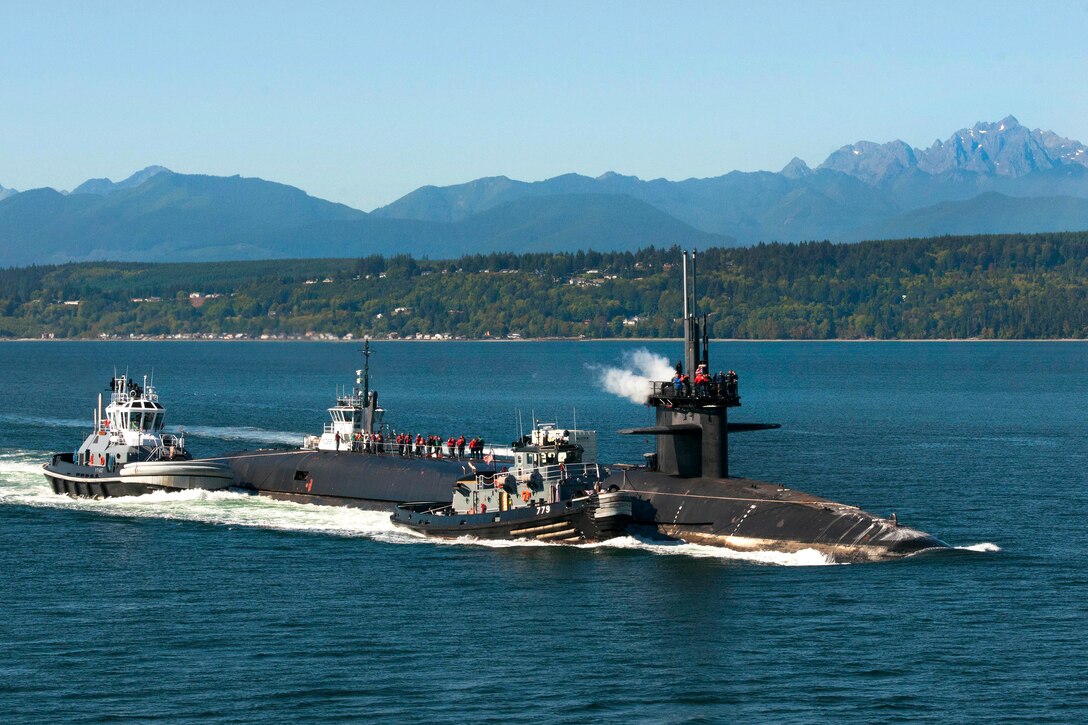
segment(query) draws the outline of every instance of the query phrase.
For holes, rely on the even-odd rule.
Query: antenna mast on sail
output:
[[[688,253],[683,251],[683,273],[684,321],[684,365],[686,372],[689,376],[693,375],[700,361],[699,350],[700,334],[697,313],[696,266],[697,252],[692,250],[690,259],[691,271],[691,284],[689,289],[688,280]]]

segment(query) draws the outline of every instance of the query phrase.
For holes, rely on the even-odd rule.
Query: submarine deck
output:
[[[814,548],[833,556],[837,561],[891,558],[947,545],[926,533],[900,524],[894,515],[887,518],[869,513],[860,508],[785,487],[779,484],[743,478],[678,477],[640,468],[621,468],[604,483],[635,494],[634,516],[635,524],[690,543],[702,543],[739,549],[791,549]]]

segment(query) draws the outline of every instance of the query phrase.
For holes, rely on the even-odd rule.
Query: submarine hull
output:
[[[944,548],[948,545],[928,534],[853,507],[770,483],[743,478],[680,477],[640,468],[618,470],[603,482],[602,490],[616,488],[633,494],[631,532],[639,535],[742,550],[798,551],[812,548],[840,562],[877,561],[898,558],[928,549]],[[393,454],[295,450],[242,452],[219,459],[231,467],[236,488],[280,500],[388,511],[404,503],[447,500],[457,479],[469,469],[467,460],[451,459],[406,458]],[[432,535],[449,535],[431,531]]]
[[[627,469],[614,474],[605,484],[634,494],[632,531],[643,535],[681,540],[685,542],[747,550],[798,551],[812,548],[840,562],[877,561],[898,558],[928,549],[946,548],[947,544],[930,535],[853,507],[782,487],[777,484],[741,478],[682,478],[643,469]]]
[[[468,461],[459,459],[407,458],[396,454],[310,450],[264,450],[235,453],[219,459],[231,468],[237,488],[271,498],[323,505],[334,505],[377,510],[392,510],[397,504],[415,501],[447,500],[456,481],[469,470]]]

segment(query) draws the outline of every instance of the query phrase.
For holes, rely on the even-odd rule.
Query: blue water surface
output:
[[[325,343],[22,342],[0,344],[0,711],[3,721],[309,722],[356,720],[435,722],[1076,722],[1088,715],[1088,347],[1080,343],[722,343],[711,345],[712,367],[738,370],[744,404],[730,419],[783,424],[783,429],[733,436],[731,470],[888,514],[961,548],[880,564],[790,566],[825,562],[818,558],[740,559],[695,547],[601,546],[586,547],[435,544],[395,532],[379,514],[265,501],[235,494],[153,496],[95,503],[52,496],[37,468],[50,452],[75,448],[89,428],[96,397],[115,370],[153,374],[172,429],[182,424],[197,454],[300,442],[303,433],[319,432],[338,385],[350,384],[362,361],[357,345]],[[370,373],[390,422],[412,432],[475,435],[506,444],[534,417],[599,430],[601,460],[637,462],[653,441],[614,432],[650,422],[650,410],[601,390],[601,367],[625,365],[625,354],[640,347],[675,360],[679,343],[375,343]]]

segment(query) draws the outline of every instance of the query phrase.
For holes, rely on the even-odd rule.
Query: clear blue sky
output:
[[[570,171],[595,176],[610,170],[650,178],[707,177],[735,170],[778,170],[796,155],[815,167],[834,149],[857,140],[903,140],[922,147],[978,121],[1015,115],[1022,123],[1088,142],[1088,53],[1085,49],[1088,1],[1029,4],[1021,2],[598,2],[448,2],[12,2],[3,3],[0,24],[0,185],[23,190],[44,185],[69,190],[91,176],[120,179],[149,164],[161,164],[180,172],[256,176],[297,186],[314,195],[370,210],[425,184],[447,185],[493,174],[534,181]]]

